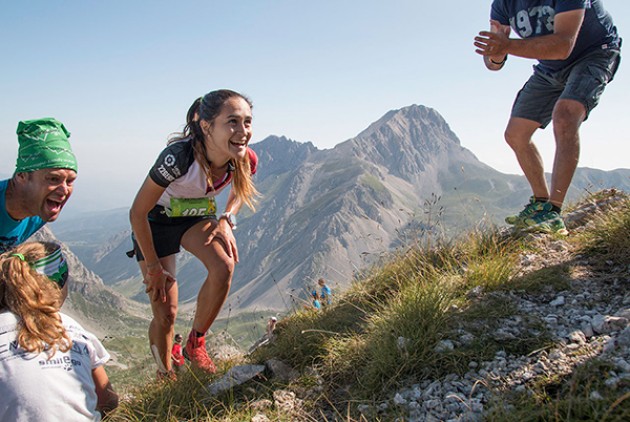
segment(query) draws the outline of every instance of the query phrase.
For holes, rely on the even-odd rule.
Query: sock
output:
[[[541,203],[545,203],[549,201],[549,198],[539,197],[534,197],[534,201],[537,202]]]
[[[561,213],[561,208],[555,205],[552,205],[552,211],[554,211],[559,214]]]
[[[205,333],[199,332],[193,329],[194,330],[192,330],[196,338],[204,337],[205,335]]]

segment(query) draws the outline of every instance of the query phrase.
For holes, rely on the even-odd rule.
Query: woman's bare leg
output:
[[[177,283],[173,283],[166,289],[166,302],[152,299],[152,294],[149,294],[153,316],[149,328],[149,341],[151,348],[154,344],[157,348],[160,360],[167,372],[172,369],[171,362],[171,353],[174,330],[175,319],[177,315],[178,299],[178,288]],[[171,275],[175,275],[176,267],[176,255],[170,255],[164,258],[160,258],[160,262],[165,271],[169,272]],[[146,273],[146,265],[144,260],[139,262],[143,278]]]

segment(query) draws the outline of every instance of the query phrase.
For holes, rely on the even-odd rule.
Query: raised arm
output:
[[[542,60],[564,60],[571,54],[584,18],[585,9],[579,9],[556,14],[554,18],[554,33],[547,35],[522,39],[509,38],[504,31],[493,32],[492,26],[506,27],[495,21],[491,21],[491,31],[482,31],[475,39],[476,52],[484,57],[484,62],[487,62],[486,57],[492,58],[497,63],[496,57],[505,57],[509,54],[521,57]],[[493,71],[499,68],[487,67]]]
[[[494,54],[490,55],[484,55],[483,58],[485,66],[490,70],[496,71],[500,70],[504,66],[507,59],[507,54]],[[497,37],[504,37],[508,39],[511,31],[510,25],[501,25],[498,21],[492,20],[490,22],[490,33]],[[480,47],[476,40],[475,45]],[[479,49],[475,51],[481,54]],[[481,33],[487,33],[486,31]]]

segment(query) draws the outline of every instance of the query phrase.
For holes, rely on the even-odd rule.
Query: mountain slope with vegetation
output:
[[[151,383],[130,393],[109,420],[220,421],[423,421],[427,420],[566,421],[590,420],[619,421],[630,419],[630,228],[630,198],[621,192],[609,191],[590,195],[566,216],[571,234],[567,237],[539,234],[516,234],[493,228],[470,232],[456,239],[430,235],[396,250],[353,281],[350,289],[321,311],[300,310],[280,320],[271,341],[250,355],[218,361],[221,375],[208,376],[189,370],[170,383]],[[267,368],[261,376],[214,396],[208,386],[236,364],[263,364]],[[278,372],[279,362],[291,369]]]
[[[262,195],[256,212],[252,214],[245,207],[239,214],[239,227],[236,233],[240,262],[236,268],[228,302],[233,314],[246,311],[281,312],[301,306],[318,277],[325,277],[338,291],[349,287],[354,274],[378,260],[380,256],[418,236],[434,233],[444,233],[453,236],[484,223],[502,223],[503,216],[520,209],[531,193],[525,177],[500,173],[478,160],[460,141],[443,117],[434,109],[420,105],[413,105],[390,111],[356,136],[328,150],[317,149],[313,144],[297,142],[283,137],[271,136],[251,146],[260,156],[256,184]],[[131,248],[127,209],[118,209],[57,222],[52,225],[54,231],[104,283],[129,298],[147,303],[137,264],[123,253]],[[630,190],[630,169],[607,171],[578,169],[568,196],[572,200],[586,192],[608,187]],[[183,252],[178,259],[179,295],[183,311],[191,308],[206,274],[203,265]],[[496,139],[497,147],[507,148]]]

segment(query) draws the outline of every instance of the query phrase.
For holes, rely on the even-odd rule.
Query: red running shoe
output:
[[[214,374],[216,371],[216,367],[212,360],[207,353],[205,343],[205,336],[199,337],[195,337],[194,331],[190,331],[186,345],[183,351],[183,356],[195,366],[209,373]]]

